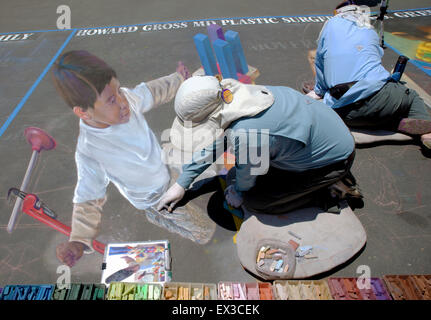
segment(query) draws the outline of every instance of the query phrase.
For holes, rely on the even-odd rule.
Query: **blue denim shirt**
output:
[[[335,16],[325,24],[318,40],[318,44],[315,63],[316,71],[316,75],[314,91],[323,98],[323,102],[333,108],[338,108],[368,97],[375,92],[381,89],[390,77],[390,73],[382,67],[381,60],[384,52],[379,43],[379,37],[375,30],[357,26],[354,22]],[[352,82],[358,81],[338,100],[331,96],[328,90],[338,84]]]

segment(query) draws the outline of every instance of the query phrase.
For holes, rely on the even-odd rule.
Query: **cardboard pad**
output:
[[[410,136],[397,132],[382,130],[374,130],[358,129],[354,128],[356,129],[351,129],[351,132],[354,138],[356,144],[366,144],[379,142],[390,141],[411,141],[414,139]]]
[[[304,279],[328,271],[344,263],[354,256],[366,244],[366,233],[361,223],[344,200],[341,204],[341,213],[324,212],[316,207],[300,209],[282,215],[254,214],[244,211],[244,220],[236,238],[238,256],[243,267],[256,276],[262,278],[262,274],[256,272],[256,248],[262,239],[272,239],[288,243],[293,241],[299,244],[295,254],[301,253],[303,249],[312,248],[309,253],[301,257],[295,257],[295,268],[293,274],[284,279]],[[277,278],[264,277],[265,280],[273,280]]]

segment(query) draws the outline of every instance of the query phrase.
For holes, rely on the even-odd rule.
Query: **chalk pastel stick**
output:
[[[148,285],[148,300],[153,300],[153,297],[154,289],[153,285],[149,284],[151,285]]]
[[[207,27],[208,36],[212,44],[216,39],[226,40],[223,32],[222,27],[216,24],[213,24]]]
[[[276,265],[275,269],[278,270],[282,267],[283,263],[283,260],[278,260]]]
[[[206,300],[210,300],[210,288],[207,286],[205,286],[204,289],[204,299]]]
[[[35,291],[35,289],[28,286],[18,286],[16,287],[17,295],[15,299],[16,300],[25,300],[27,296],[30,291]],[[32,289],[34,290],[31,290]]]
[[[225,33],[226,42],[227,40],[232,47],[233,57],[234,59],[237,72],[241,73],[242,74],[246,74],[249,70],[248,66],[240,40],[238,32],[237,32],[230,30]]]
[[[273,272],[275,270],[277,263],[277,261],[273,261],[273,262],[270,267],[270,271]]]
[[[228,284],[226,288],[226,292],[228,300],[229,299],[233,299],[232,293],[232,289],[231,285]]]
[[[233,289],[233,297],[236,299],[240,298],[239,297],[239,290],[238,288],[239,284],[235,283],[233,285],[232,283]]]
[[[246,293],[245,284],[241,283],[240,285],[239,283],[239,292],[240,298],[238,299],[242,300],[244,300],[248,299],[246,297]]]
[[[218,39],[213,42],[213,46],[219,65],[223,78],[229,78],[238,79],[234,59],[232,53],[232,48],[230,44],[226,41]]]
[[[161,291],[160,287],[156,285],[154,288],[153,299],[156,300],[160,300]]]
[[[89,284],[83,284],[83,287],[82,292],[80,298],[80,300],[90,300],[91,298],[91,293],[93,289],[93,285]]]
[[[210,41],[208,36],[199,33],[194,36],[194,41],[198,54],[206,75],[214,76],[214,75],[218,74],[217,66],[215,58],[212,50]]]
[[[146,283],[143,287],[142,291],[143,293],[143,299],[146,300],[148,299],[148,286]]]

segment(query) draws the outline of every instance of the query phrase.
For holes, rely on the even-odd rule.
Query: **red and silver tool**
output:
[[[29,183],[32,171],[36,164],[39,154],[43,150],[50,150],[56,148],[56,141],[49,135],[41,129],[34,127],[27,127],[24,132],[24,136],[26,137],[27,141],[32,147],[32,155],[20,189],[21,191],[26,191],[28,183]],[[10,234],[12,232],[22,203],[22,199],[18,196],[13,209],[8,223],[7,230]]]
[[[52,228],[70,237],[71,228],[56,220],[57,215],[50,209],[34,194],[26,193],[16,188],[10,188],[8,192],[8,200],[11,194],[16,196],[23,201],[22,210],[23,212],[32,217]],[[98,242],[97,240],[93,240],[93,249],[104,255],[105,249],[105,244]]]

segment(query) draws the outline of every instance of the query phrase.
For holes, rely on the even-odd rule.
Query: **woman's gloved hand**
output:
[[[160,211],[164,209],[166,209],[170,212],[172,212],[172,210],[178,201],[179,201],[183,198],[185,193],[185,189],[177,183],[176,183],[171,186],[161,198],[161,199],[157,206],[157,210]]]
[[[243,198],[241,192],[235,190],[235,189],[234,185],[229,185],[225,190],[224,194],[226,200],[229,205],[235,208],[239,208],[242,204],[243,202]]]

